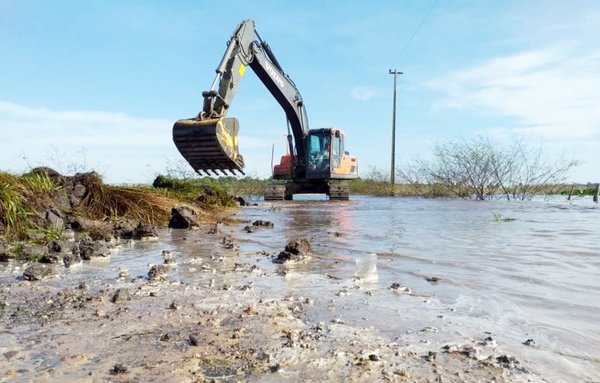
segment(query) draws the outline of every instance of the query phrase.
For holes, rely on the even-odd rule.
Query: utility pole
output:
[[[396,82],[397,75],[404,73],[400,72],[395,69],[392,71],[390,68],[389,73],[394,75],[393,90],[393,106],[392,129],[392,136],[391,159],[391,173],[390,177],[391,183],[391,195],[394,196],[395,180],[395,146],[396,138],[395,140],[396,120],[396,86],[397,80]]]
[[[274,170],[274,166],[273,168],[274,162],[274,151],[275,143],[273,143],[272,148],[271,165],[271,172],[272,172],[271,176],[273,176]]]

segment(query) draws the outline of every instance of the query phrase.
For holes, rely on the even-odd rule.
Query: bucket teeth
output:
[[[226,175],[226,171],[231,171],[234,175],[236,170],[244,174],[243,169],[244,165],[243,158],[239,153],[237,144],[239,127],[238,119],[232,118],[204,119],[195,118],[180,120],[175,123],[173,129],[173,140],[179,151],[197,173],[202,171],[209,175],[213,174],[219,176],[218,171]]]

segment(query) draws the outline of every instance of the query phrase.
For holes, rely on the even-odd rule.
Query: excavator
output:
[[[274,166],[272,177],[275,182],[267,186],[264,195],[265,200],[292,200],[294,194],[318,193],[327,195],[329,199],[345,200],[349,198],[348,180],[358,178],[358,163],[356,157],[349,154],[344,148],[344,133],[336,128],[309,129],[307,115],[303,100],[295,84],[283,70],[268,44],[259,35],[253,20],[244,20],[237,26],[227,44],[226,51],[216,70],[216,76],[209,90],[203,92],[203,107],[196,117],[178,120],[173,127],[173,140],[180,153],[198,174],[217,175],[239,172],[243,175],[244,161],[238,147],[239,121],[234,117],[228,117],[227,113],[246,68],[250,67],[283,109],[287,120],[287,154],[281,157],[280,163]]]

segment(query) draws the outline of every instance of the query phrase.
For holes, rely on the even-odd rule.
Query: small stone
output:
[[[116,271],[118,271],[118,278],[126,278],[129,274],[127,269],[123,268],[120,268]]]
[[[381,359],[379,355],[375,354],[371,354],[368,356],[370,361],[380,361]]]
[[[169,269],[169,267],[164,265],[152,265],[148,273],[149,280],[164,279],[164,276],[168,273]]]
[[[497,344],[495,340],[490,336],[487,336],[480,344],[480,345],[485,346],[495,347]]]
[[[118,363],[120,364],[115,364],[111,370],[108,372],[112,375],[115,375],[127,373],[128,370],[127,367],[122,364]]]
[[[76,263],[77,263],[81,262],[81,258],[77,252],[74,253],[64,254],[63,259],[63,263],[66,268],[69,268]]]
[[[165,342],[170,340],[170,336],[166,333],[160,336],[159,340]]]
[[[257,312],[256,308],[254,304],[249,304],[244,311],[245,314],[250,315],[257,314]]]
[[[171,219],[169,223],[169,228],[182,229],[187,229],[199,226],[198,216],[194,210],[190,208],[185,206],[181,206],[172,209],[171,215]],[[187,238],[183,238],[184,240]]]
[[[390,290],[400,293],[412,294],[412,290],[409,288],[405,286],[403,286],[399,283],[395,282],[390,286]]]
[[[427,355],[424,358],[425,360],[429,362],[433,362],[435,361],[437,356],[437,352],[429,351]]]
[[[171,251],[167,250],[163,250],[162,252],[163,260],[164,264],[173,264],[175,263],[175,259]]]
[[[252,223],[253,226],[263,227],[272,228],[274,227],[274,224],[272,222],[264,220],[257,220]]]
[[[141,240],[156,239],[159,237],[158,233],[155,227],[149,225],[145,225],[140,223],[135,229],[133,235],[133,239]]]
[[[197,337],[198,336],[193,335],[189,335],[188,341],[191,346],[199,346],[199,341]]]
[[[11,358],[18,354],[18,351],[9,351],[4,353],[5,358],[10,361]]]
[[[128,289],[118,289],[112,297],[111,300],[112,303],[118,303],[126,301],[131,300],[131,298],[130,293]]]
[[[35,263],[24,270],[23,275],[23,279],[31,281],[38,281],[43,280],[50,277],[54,275],[54,271],[51,267],[44,265]]]
[[[537,346],[537,343],[532,339],[528,339],[522,344],[533,347]]]

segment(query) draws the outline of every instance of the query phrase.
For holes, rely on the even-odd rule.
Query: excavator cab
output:
[[[314,131],[310,131],[306,141],[308,142],[307,149],[308,149],[307,156],[307,176],[310,178],[324,178],[323,175],[329,174],[331,165],[331,134],[328,128]]]
[[[210,175],[209,171],[218,176],[217,170],[224,174],[228,171],[235,175],[235,170],[243,174],[244,158],[239,154],[238,143],[239,121],[235,118],[221,117],[223,118],[205,119],[194,118],[180,120],[175,123],[173,129],[173,139],[176,146],[182,155],[198,174],[202,171]]]
[[[334,128],[324,129],[310,130],[307,139],[307,165],[306,174],[308,179],[352,179],[357,177],[357,164],[356,157],[350,155],[344,149],[344,135],[341,130]]]

